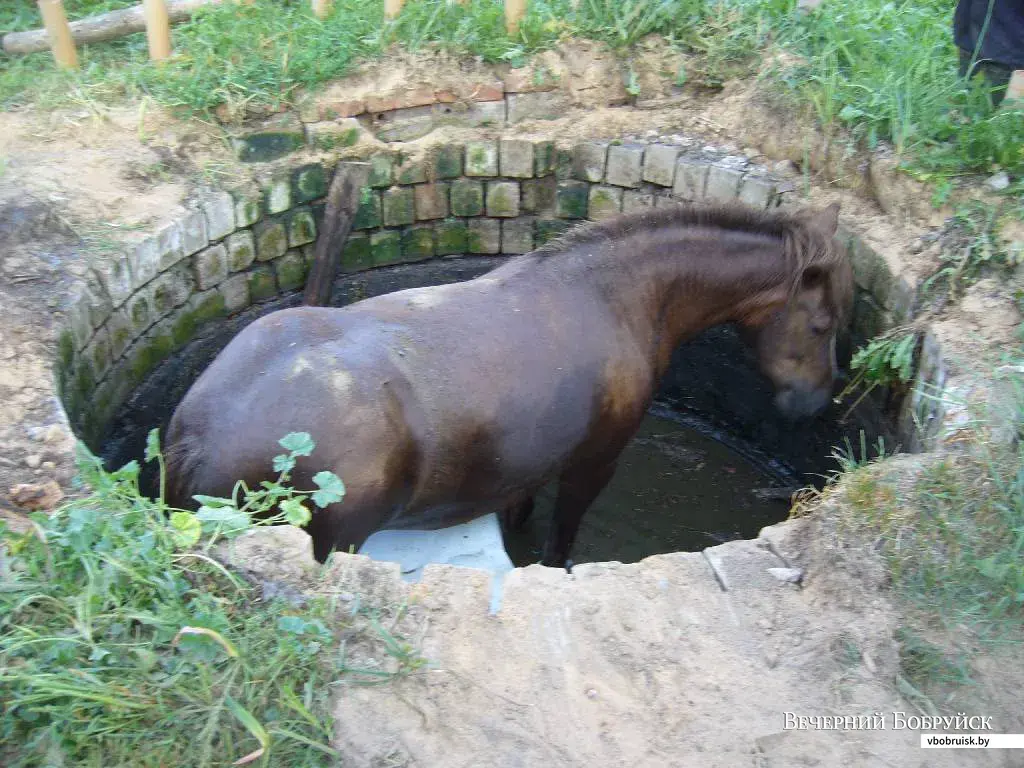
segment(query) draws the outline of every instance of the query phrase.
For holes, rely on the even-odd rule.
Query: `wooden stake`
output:
[[[168,58],[171,54],[170,20],[165,0],[143,0],[143,6],[150,57],[154,61],[161,61]]]
[[[142,31],[146,28],[143,6],[138,5],[73,21],[69,25],[74,42],[79,45],[101,42]],[[23,54],[47,50],[50,40],[46,29],[7,33],[2,38],[3,51],[10,54]],[[222,4],[226,0],[165,0],[171,22],[175,23],[189,19],[196,9],[208,5]],[[46,2],[53,0],[40,0],[40,8]]]
[[[513,35],[517,34],[520,24],[526,12],[527,0],[505,0],[505,15],[507,31],[509,35]]]
[[[305,306],[324,306],[328,304],[341,253],[354,221],[363,188],[367,185],[371,167],[369,163],[349,162],[338,162],[328,193],[323,221],[314,248],[314,261],[305,287],[303,299]]]
[[[74,69],[78,67],[77,53],[65,12],[63,6],[63,0],[38,0],[38,4],[43,20],[51,50],[58,65],[62,67]]]
[[[330,14],[334,0],[312,0],[312,9],[315,16],[319,19],[325,19]]]
[[[403,0],[384,0],[384,14],[386,19],[393,19],[397,17],[403,4]]]

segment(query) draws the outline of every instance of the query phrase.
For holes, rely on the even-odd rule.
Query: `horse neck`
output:
[[[614,312],[627,323],[638,342],[651,350],[653,367],[659,377],[666,369],[675,347],[714,325],[731,322],[757,323],[788,300],[787,266],[781,237],[760,233],[678,226],[659,231],[632,234],[599,244],[597,253],[583,244],[590,253],[576,262],[584,266],[589,260],[593,266],[580,270],[593,281]]]

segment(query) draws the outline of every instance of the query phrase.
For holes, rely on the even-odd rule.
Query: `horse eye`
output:
[[[813,334],[818,336],[827,334],[831,327],[831,323],[829,319],[821,318],[816,318],[810,322],[810,329]]]

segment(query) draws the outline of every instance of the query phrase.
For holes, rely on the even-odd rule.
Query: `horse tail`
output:
[[[182,434],[174,435],[173,423],[170,432],[171,438],[164,450],[167,478],[167,503],[174,508],[188,509],[195,506],[192,496],[197,492],[196,476],[204,461],[203,443],[196,434]]]

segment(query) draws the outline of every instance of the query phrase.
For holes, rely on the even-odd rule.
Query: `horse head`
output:
[[[835,349],[837,335],[849,314],[853,292],[852,268],[843,248],[833,241],[837,229],[839,205],[833,204],[822,211],[804,214],[800,235],[792,237],[786,248],[792,250],[795,267],[788,300],[756,327],[748,329],[748,338],[754,348],[761,369],[774,385],[776,392],[775,404],[781,413],[792,419],[809,418],[821,412],[830,402],[837,369]]]

